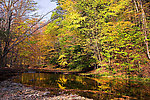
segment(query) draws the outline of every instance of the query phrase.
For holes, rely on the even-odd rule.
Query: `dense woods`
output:
[[[141,77],[150,77],[150,49],[150,32],[150,4],[149,0],[57,0],[58,7],[54,10],[50,20],[46,21],[41,21],[44,16],[40,17],[33,12],[37,9],[36,3],[37,4],[34,0],[1,0],[0,3],[0,66],[3,67],[7,66],[11,67],[16,66],[22,67],[27,66],[33,67],[37,66],[41,67],[41,66],[53,64],[57,67],[64,68],[71,70],[75,70],[86,71],[92,69],[107,70],[108,73],[114,74],[121,73],[129,75],[137,75]]]

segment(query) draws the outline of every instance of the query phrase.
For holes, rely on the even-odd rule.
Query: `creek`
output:
[[[74,75],[57,74],[41,73],[23,73],[17,78],[13,80],[16,82],[21,83],[27,86],[30,86],[35,87],[38,89],[46,89],[52,93],[56,95],[60,95],[57,93],[66,93],[77,94],[84,97],[91,98],[95,100],[107,100],[121,98],[119,99],[138,100],[150,100],[150,86],[149,82],[141,82],[129,80],[114,78],[110,78],[98,77],[98,78],[82,76]]]

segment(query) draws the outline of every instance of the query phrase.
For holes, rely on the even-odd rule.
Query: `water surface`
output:
[[[107,100],[120,98],[121,99],[140,100],[150,100],[150,84],[145,82],[140,82],[128,80],[119,79],[111,78],[101,78],[103,77],[98,78],[94,78],[81,76],[73,75],[56,74],[40,73],[24,73],[17,79],[14,80],[21,83],[32,86],[40,87],[44,88],[53,89],[53,93],[57,94],[59,89],[68,93],[75,93],[85,97],[91,98],[97,100]],[[54,90],[55,89],[57,90]],[[51,92],[52,94],[52,91]]]

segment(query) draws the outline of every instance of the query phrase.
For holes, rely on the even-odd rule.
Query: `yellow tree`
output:
[[[1,25],[0,28],[2,34],[0,35],[2,36],[0,42],[0,60],[1,64],[0,66],[5,66],[7,63],[7,57],[10,52],[13,52],[13,50],[12,50],[14,47],[22,42],[28,37],[34,33],[39,29],[43,27],[48,24],[51,20],[46,21],[46,22],[39,26],[35,28],[35,25],[39,24],[40,21],[48,14],[53,11],[51,11],[49,12],[44,15],[36,20],[35,22],[35,19],[33,24],[27,22],[31,22],[27,20],[30,19],[32,19],[30,15],[30,13],[33,13],[36,9],[36,4],[34,0],[1,0],[0,5],[0,25]]]
[[[0,60],[1,64],[0,66],[4,66],[3,65],[7,64],[7,56],[9,49],[8,51],[11,41],[12,43],[12,37],[14,32],[15,34],[15,31],[13,31],[14,26],[18,26],[22,23],[18,22],[20,21],[22,22],[26,20],[26,18],[27,14],[34,11],[35,9],[35,7],[36,3],[32,0],[1,0],[0,5],[0,11],[1,17],[0,15],[1,21],[0,20],[1,25],[0,28],[4,35],[1,35],[5,37],[4,38],[3,40],[0,40],[0,44],[1,46],[0,51],[1,49],[0,54],[1,52],[0,56]]]

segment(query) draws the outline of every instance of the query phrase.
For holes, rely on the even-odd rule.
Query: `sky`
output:
[[[55,2],[51,2],[51,0],[35,0],[38,4],[37,3],[38,9],[37,11],[39,15],[45,14],[50,11],[56,8],[57,6]],[[46,19],[50,18],[51,14],[49,15],[45,18]]]

